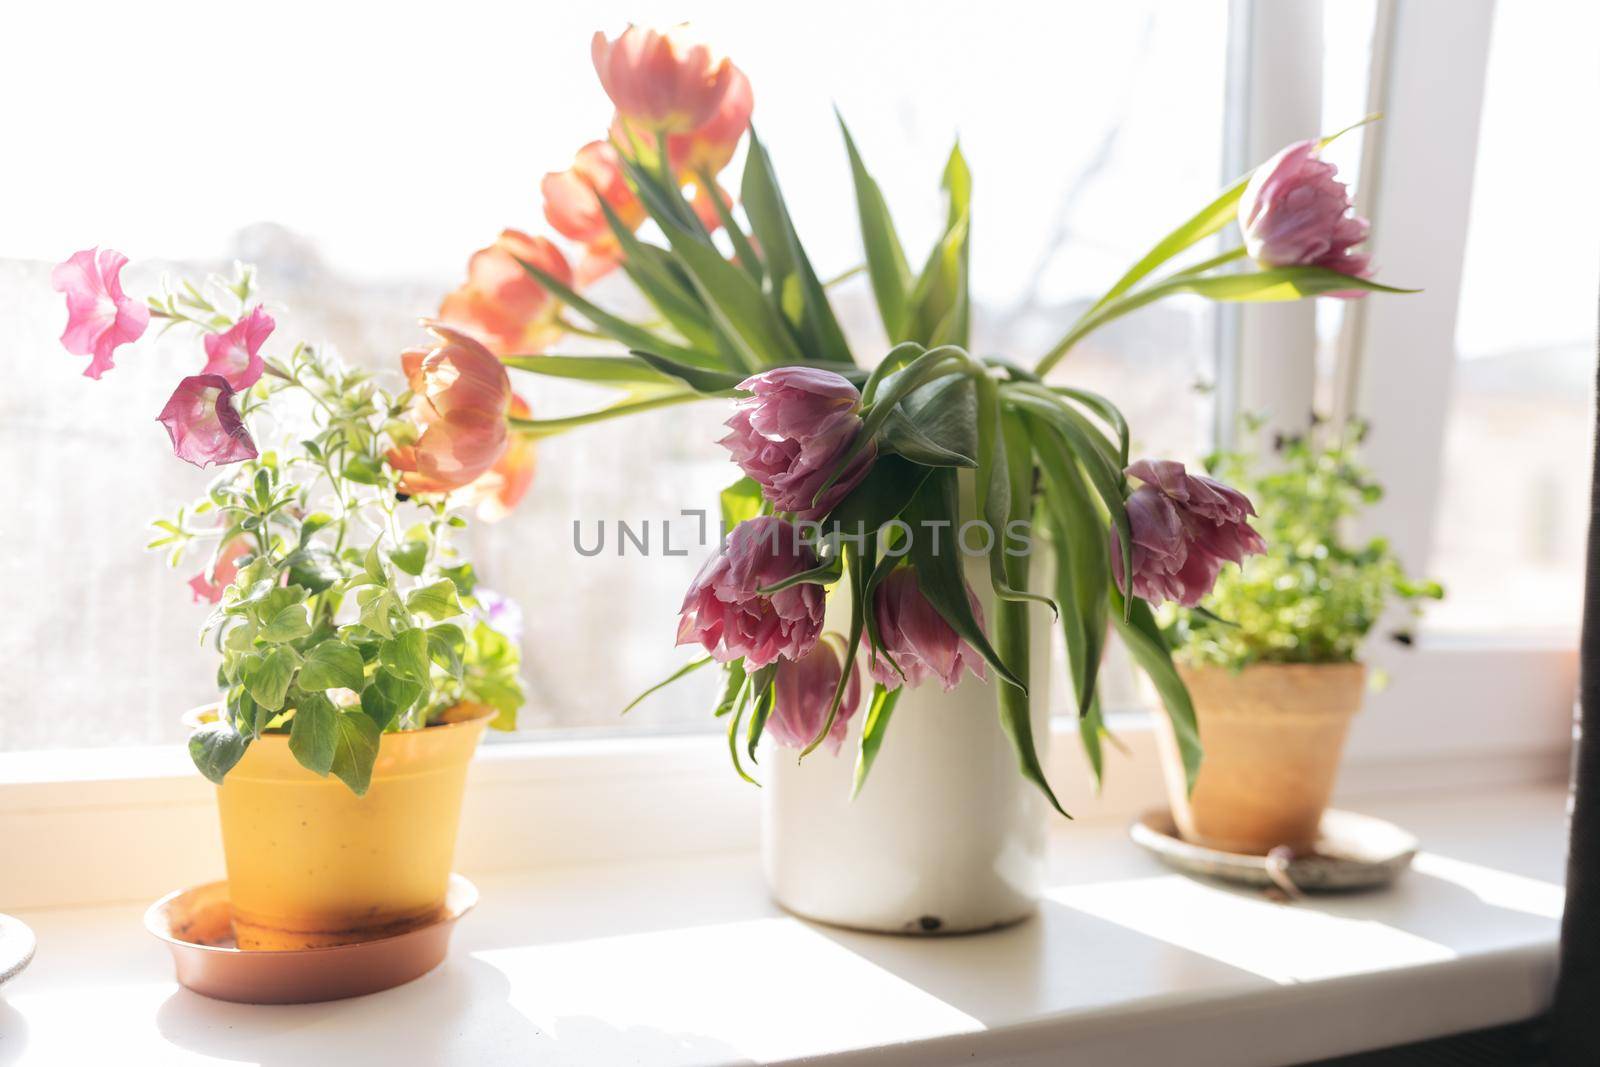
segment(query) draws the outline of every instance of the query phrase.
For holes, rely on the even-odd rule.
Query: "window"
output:
[[[327,339],[348,358],[387,369],[475,249],[506,225],[540,229],[536,179],[603,131],[609,108],[588,67],[584,43],[595,25],[689,16],[746,69],[799,227],[825,277],[852,267],[860,256],[848,171],[829,103],[838,102],[887,195],[914,256],[931,240],[940,217],[938,172],[958,130],[976,175],[974,275],[980,349],[1033,356],[1182,212],[1205,201],[1221,182],[1229,6],[1224,1],[1012,8],[907,1],[889,4],[819,3],[777,32],[746,5],[595,4],[553,8],[464,2],[440,11],[391,5],[380,20],[353,9],[288,2],[265,13],[198,4],[154,16],[110,3],[30,10],[27,48],[0,72],[0,93],[36,103],[12,115],[12,134],[40,165],[12,169],[0,216],[0,340],[24,370],[0,397],[0,455],[18,505],[0,515],[8,611],[0,637],[30,708],[0,716],[0,750],[169,742],[180,737],[179,712],[211,697],[211,661],[192,636],[201,612],[160,556],[140,553],[144,521],[201,488],[207,477],[171,460],[153,417],[194,346],[176,338],[125,355],[105,382],[89,383],[56,348],[62,312],[48,285],[48,265],[97,241],[130,254],[129,289],[149,291],[160,272],[217,270],[234,257],[258,262],[266,293],[291,308],[279,336]],[[620,707],[683,660],[671,647],[674,611],[703,550],[676,558],[574,552],[574,519],[591,539],[597,522],[674,520],[675,545],[696,531],[679,509],[710,506],[732,471],[715,440],[724,412],[713,403],[554,439],[542,446],[537,484],[514,518],[473,535],[484,580],[525,606],[526,729],[709,729],[710,677],[697,678],[619,721]],[[1198,301],[1172,301],[1109,328],[1071,357],[1079,381],[1117,397],[1139,431],[1141,450],[1191,458],[1205,449],[1212,422],[1195,387],[1216,380],[1214,310]],[[865,358],[880,346],[864,282],[838,287],[838,306]],[[590,403],[580,388],[523,380],[518,385],[548,415]],[[627,294],[612,287],[600,299],[626,307]]]
[[[1600,28],[1595,7],[1582,4],[1499,4],[1493,26],[1462,289],[1432,569],[1449,588],[1450,598],[1432,618],[1443,629],[1536,631],[1572,637],[1580,618],[1593,416],[1596,293],[1600,291],[1600,210],[1592,194],[1592,176],[1600,166],[1600,151],[1588,127],[1600,105],[1600,68],[1592,44]],[[1567,24],[1553,33],[1554,8]]]

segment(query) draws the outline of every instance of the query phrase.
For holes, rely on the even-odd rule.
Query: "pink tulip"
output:
[[[735,414],[725,423],[733,431],[721,440],[741,469],[761,486],[762,492],[778,511],[790,512],[805,520],[820,518],[838,504],[865,477],[876,456],[876,447],[869,443],[851,462],[849,467],[819,499],[816,494],[861,433],[860,393],[848,380],[833,372],[802,365],[765,371],[742,382],[739,388],[752,394],[736,403]]]
[[[223,376],[235,391],[247,389],[262,376],[264,365],[258,351],[275,327],[275,321],[261,306],[257,306],[224,333],[208,333],[202,340],[208,359],[202,373]]]
[[[814,740],[824,724],[841,676],[841,659],[832,640],[821,640],[806,655],[796,660],[780,662],[774,678],[775,701],[764,731],[780,745],[803,750]],[[848,731],[849,722],[859,708],[861,696],[860,676],[852,663],[850,677],[824,744],[837,755]]]
[[[1248,499],[1238,491],[1212,479],[1187,473],[1183,464],[1172,461],[1140,460],[1127,468],[1127,474],[1143,483],[1127,500],[1126,508],[1132,530],[1133,594],[1155,604],[1169,600],[1194,608],[1212,589],[1225,561],[1241,564],[1247,555],[1265,551],[1265,542],[1246,520],[1256,512]],[[1113,527],[1111,542],[1112,569],[1119,588],[1127,592],[1120,538]]]
[[[920,591],[915,570],[905,565],[890,573],[873,592],[872,614],[885,655],[873,654],[867,646],[868,670],[875,681],[892,690],[904,683],[916,688],[930,676],[938,679],[946,693],[957,687],[965,667],[981,680],[986,676],[983,660],[951,627]],[[975,619],[983,626],[982,609],[969,587],[966,594]]]
[[[796,584],[767,596],[758,591],[817,565],[818,561],[793,524],[775,516],[758,516],[737,525],[691,583],[681,610],[676,644],[699,644],[721,663],[743,658],[751,671],[781,658],[797,660],[806,655],[816,643],[823,622],[824,592],[817,584]]]
[[[199,467],[235,463],[258,456],[256,447],[232,401],[234,391],[225,377],[214,374],[201,374],[183,378],[157,418],[169,432],[175,456]]]
[[[440,342],[431,349],[410,349],[402,354],[402,367],[413,395],[409,414],[418,431],[415,442],[392,449],[388,456],[389,466],[402,473],[400,491],[410,494],[444,493],[467,486],[491,470],[507,449],[509,434],[507,420],[513,396],[508,375],[499,359],[469,335],[438,323],[428,326]]]
[[[475,505],[478,518],[487,522],[497,522],[510,515],[530,487],[537,469],[537,447],[533,437],[512,433],[504,452],[491,468],[467,487],[466,495]],[[508,414],[518,418],[532,418],[532,412],[525,400],[513,392]]]
[[[705,124],[716,112],[732,83],[735,69],[727,58],[715,55],[709,47],[692,39],[685,25],[663,31],[631,25],[616,40],[608,40],[602,31],[594,34],[590,53],[601,84],[623,117],[654,132],[678,133],[691,131]]]
[[[93,248],[76,253],[53,269],[51,277],[52,288],[67,295],[68,323],[60,341],[70,354],[93,356],[84,374],[96,380],[113,366],[113,353],[117,346],[139,340],[147,327],[151,311],[145,304],[124,294],[120,280],[120,272],[128,258],[113,250]]]
[[[444,298],[439,311],[440,319],[471,334],[496,355],[538,353],[564,333],[559,321],[560,303],[532,276],[522,269],[519,260],[532,264],[564,284],[572,284],[572,273],[564,256],[551,241],[506,228],[494,244],[476,252],[469,261],[467,282]]]
[[[254,552],[254,546],[246,537],[235,537],[220,547],[214,558],[206,570],[192,577],[189,581],[195,603],[219,603],[226,589],[235,579],[238,569],[237,563],[240,558]]]
[[[1368,238],[1369,221],[1353,214],[1351,197],[1347,186],[1336,178],[1337,167],[1318,158],[1318,141],[1304,141],[1289,145],[1255,171],[1238,204],[1238,217],[1249,257],[1266,268],[1306,265],[1323,267],[1356,277],[1366,277],[1371,273],[1370,256],[1353,248]],[[1330,295],[1360,296],[1358,289]]]
[[[546,174],[541,183],[546,219],[558,233],[584,246],[586,254],[577,271],[579,285],[585,285],[607,273],[620,259],[619,245],[601,206],[603,200],[628,230],[636,230],[646,217],[646,213],[626,182],[615,147],[604,141],[594,141],[580,149],[570,170]]]

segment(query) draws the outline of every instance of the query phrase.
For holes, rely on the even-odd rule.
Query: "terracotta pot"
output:
[[[268,734],[256,739],[217,789],[235,937],[241,949],[300,949],[330,946],[397,934],[437,919],[448,891],[468,763],[494,711],[490,709],[464,719],[419,730],[382,734],[369,791],[358,798],[335,776],[320,777],[300,765],[289,751],[287,734]]]
[[[1192,793],[1188,791],[1176,740],[1166,716],[1158,716],[1157,738],[1173,816],[1182,837],[1198,844],[1235,853],[1264,854],[1279,845],[1307,852],[1316,840],[1319,824],[1330,799],[1350,721],[1362,704],[1367,670],[1359,663],[1327,664],[1259,664],[1236,673],[1223,668],[1178,666],[1195,706],[1204,758]]]

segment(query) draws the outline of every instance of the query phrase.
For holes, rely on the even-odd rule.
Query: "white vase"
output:
[[[851,800],[855,757],[870,686],[863,685],[863,710],[852,719],[849,735],[837,757],[821,747],[799,764],[795,751],[766,743],[761,753],[764,869],[776,903],[799,916],[843,927],[906,934],[945,934],[993,929],[1032,915],[1043,885],[1048,806],[1036,786],[1021,776],[1014,750],[1000,725],[994,689],[999,684],[990,671],[988,682],[969,676],[949,694],[934,680],[902,694],[861,795]],[[1043,762],[1048,750],[1050,709],[1047,690],[1052,620],[1049,609],[1031,604],[1030,685],[1033,734]],[[967,576],[990,621],[996,612],[983,560],[968,561]],[[836,593],[830,610],[829,629],[847,629],[848,599]],[[1031,589],[1047,589],[1048,553],[1041,550],[1034,558]]]

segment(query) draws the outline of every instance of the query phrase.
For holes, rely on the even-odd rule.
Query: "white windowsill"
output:
[[[1038,917],[1006,931],[972,937],[914,940],[836,931],[784,916],[767,899],[751,852],[554,866],[524,873],[474,874],[484,894],[479,910],[464,920],[447,963],[401,989],[341,1003],[264,1009],[209,1001],[176,988],[165,950],[140,928],[138,905],[22,912],[39,936],[38,959],[0,998],[0,1062],[108,1062],[709,1064],[782,1062],[825,1055],[861,1064],[1029,1063],[1228,1065],[1293,1063],[1531,1017],[1546,1005],[1554,973],[1564,851],[1563,791],[1554,786],[1488,795],[1479,791],[1375,800],[1361,806],[1417,831],[1428,851],[1393,890],[1285,904],[1175,875],[1128,843],[1119,824],[1064,825],[1055,833],[1052,887]]]

